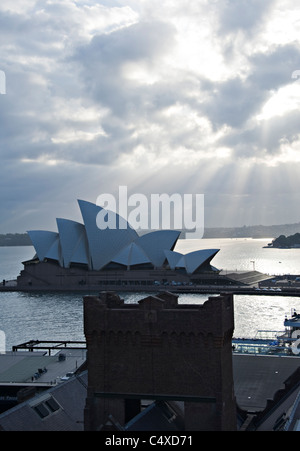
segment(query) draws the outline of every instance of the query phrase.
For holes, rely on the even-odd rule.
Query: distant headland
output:
[[[278,237],[273,240],[268,247],[289,247],[291,246],[296,247],[295,245],[300,244],[300,240],[292,243],[284,242],[284,237],[287,241],[292,236],[300,235],[300,223],[293,223],[295,224],[272,225],[268,226],[260,225],[237,227],[221,227],[213,228],[209,227],[205,228],[203,239],[216,238],[254,238],[258,239]],[[26,233],[9,233],[5,234],[0,234],[0,247],[7,246],[31,246],[32,244],[28,234]],[[185,239],[185,232],[183,231],[180,238]],[[279,242],[282,246],[277,246]],[[274,246],[274,240],[276,245]]]
[[[290,248],[300,248],[300,233],[294,233],[296,234],[290,236],[280,235],[280,236],[276,238],[270,243],[265,247],[272,248],[285,248],[283,249]]]
[[[32,246],[32,244],[29,236],[27,233],[21,234],[17,233],[13,234],[14,233],[9,233],[7,234],[0,234],[0,245],[1,247],[8,246]]]

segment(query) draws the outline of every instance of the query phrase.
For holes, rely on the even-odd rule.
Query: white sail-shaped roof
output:
[[[89,247],[92,264],[92,268],[95,270],[99,270],[112,261],[115,255],[124,247],[138,238],[138,234],[127,223],[127,228],[124,227],[124,220],[115,213],[109,212],[111,215],[115,215],[116,221],[116,228],[112,228],[100,229],[97,224],[97,217],[99,213],[105,212],[105,209],[92,203],[86,201],[78,200],[86,231]],[[123,228],[119,228],[120,223]]]
[[[63,261],[60,241],[59,234],[56,239],[48,250],[45,255],[45,258],[51,259],[59,262],[60,266],[63,266]]]
[[[65,219],[57,218],[57,225],[59,233],[61,245],[61,249],[64,267],[69,267],[71,263],[76,263],[85,264],[90,266],[90,262],[88,246],[85,229],[84,225],[74,221]]]
[[[204,264],[208,264],[213,257],[219,252],[219,249],[205,249],[203,250],[195,251],[182,256],[175,266],[178,268],[185,268],[188,274],[192,274]]]
[[[137,244],[142,247],[146,254],[149,258],[153,265],[157,267],[161,267],[166,259],[164,251],[167,250],[173,250],[179,237],[181,232],[172,230],[160,230],[145,234],[138,239]]]
[[[180,259],[182,258],[183,254],[182,254],[178,252],[167,250],[165,250],[164,253],[166,257],[170,268],[173,270],[175,269]]]
[[[180,231],[168,230],[161,230],[147,233],[140,237],[123,218],[114,212],[110,212],[95,204],[82,200],[78,200],[83,220],[83,224],[74,221],[58,218],[57,221],[58,233],[38,230],[28,231],[38,259],[42,261],[46,258],[57,261],[62,267],[69,268],[72,263],[87,265],[90,270],[101,270],[111,263],[116,263],[129,268],[139,265],[150,264],[157,268],[162,268],[166,260],[171,270],[184,269],[189,275],[199,270],[217,270],[209,265],[211,260],[220,249],[208,249],[197,251],[184,255],[173,251],[180,235]]]
[[[59,238],[59,234],[56,232],[47,231],[39,230],[32,230],[34,231],[29,231],[27,232],[35,249],[37,256],[40,261],[42,261],[45,259],[46,255],[53,245]],[[52,257],[47,257],[50,258]]]
[[[115,256],[112,261],[116,263],[124,265],[128,267],[147,263],[151,263],[151,262],[141,247],[140,247],[135,243],[130,243]]]

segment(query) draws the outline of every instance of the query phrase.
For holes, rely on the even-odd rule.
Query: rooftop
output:
[[[54,385],[60,381],[67,373],[74,372],[86,361],[86,349],[66,349],[57,351],[55,355],[48,355],[45,350],[32,352],[26,351],[10,351],[0,355],[0,387],[9,384],[18,384],[22,386],[38,385],[41,386],[49,386]]]
[[[86,394],[87,371],[83,373],[70,379],[70,380],[57,385],[34,397],[29,400],[18,405],[0,415],[0,430],[11,431],[83,431],[83,416]]]
[[[300,363],[298,357],[257,356],[236,354],[233,358],[233,362],[235,393],[239,408],[259,419],[255,430],[273,430],[278,421],[291,420],[286,423],[287,430],[293,430],[298,427],[300,402],[299,381],[298,376],[298,384],[289,383],[292,375],[299,371]],[[56,384],[42,393],[8,410],[0,415],[0,429],[15,431],[20,430],[31,431],[47,430],[51,431],[64,430],[83,431],[83,412],[85,404],[87,375],[86,371],[65,382]],[[65,374],[83,359],[83,351],[69,350],[65,361],[58,361],[58,355],[48,356],[39,351],[7,353],[0,355],[0,377],[6,379],[8,372],[15,373],[14,381],[25,380],[29,373],[27,369],[30,365],[33,371],[37,363],[46,362],[48,370],[39,380],[51,382],[51,374],[56,376]],[[149,421],[154,430],[167,430],[166,416],[175,405],[158,403],[149,406],[143,414],[127,425],[127,430],[145,430]],[[177,412],[169,430],[180,429],[180,412]],[[275,405],[271,402],[275,398]],[[161,424],[164,429],[159,429]],[[280,396],[281,390],[284,396]]]
[[[283,357],[259,355],[248,355],[238,354],[233,356],[233,368],[235,393],[239,407],[247,411],[255,412],[265,410],[268,400],[273,398],[277,391],[285,388],[285,382],[293,373],[299,369],[300,365],[300,361],[296,356],[288,357]]]

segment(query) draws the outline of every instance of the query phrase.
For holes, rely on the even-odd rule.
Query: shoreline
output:
[[[172,286],[170,285],[161,287],[157,286],[143,286],[132,288],[132,286],[120,286],[117,290],[115,285],[107,285],[107,289],[101,290],[99,286],[92,285],[88,286],[86,285],[79,287],[69,286],[53,288],[45,287],[32,287],[28,288],[15,286],[0,286],[0,293],[9,292],[38,293],[60,293],[64,294],[69,293],[98,293],[102,291],[125,292],[138,293],[142,292],[153,293],[169,291],[170,292],[179,294],[199,294],[218,295],[226,293],[230,293],[236,295],[274,296],[281,296],[300,297],[300,289],[290,288],[283,288],[279,291],[272,289],[260,289],[252,287],[236,286],[222,286],[218,287],[209,285],[197,286]]]

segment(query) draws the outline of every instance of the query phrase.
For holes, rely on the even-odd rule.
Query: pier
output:
[[[109,283],[105,285],[105,289],[110,291],[127,292],[158,292],[167,290],[170,292],[181,294],[187,293],[202,294],[216,294],[231,293],[235,295],[271,296],[279,296],[300,297],[300,287],[286,287],[278,290],[271,287],[260,288],[256,286],[234,285],[189,285],[185,286],[181,285],[171,285],[173,284],[159,286],[155,285],[151,285],[135,284],[134,286],[130,285],[123,285],[109,284]],[[66,293],[70,292],[87,293],[97,293],[104,290],[98,285],[84,285],[78,286],[70,285],[55,287],[43,287],[39,286],[23,287],[13,286],[5,285],[7,286],[0,285],[0,292],[22,292],[35,293],[39,292],[44,293]]]
[[[104,291],[131,292],[157,292],[166,290],[176,293],[215,294],[230,293],[236,295],[275,296],[291,296],[296,297],[300,296],[300,277],[296,275],[286,275],[274,276],[265,274],[258,271],[221,271],[217,274],[206,273],[196,274],[191,277],[167,270],[143,271],[132,271],[80,272],[76,274],[65,270],[42,280],[32,275],[29,283],[24,283],[23,277],[13,280],[3,281],[0,285],[0,292],[56,292],[76,292],[86,294]]]

